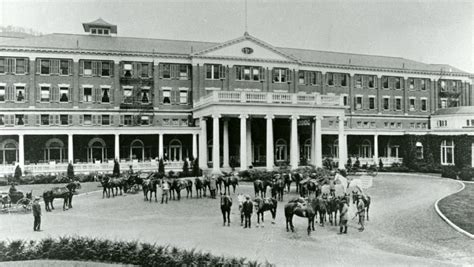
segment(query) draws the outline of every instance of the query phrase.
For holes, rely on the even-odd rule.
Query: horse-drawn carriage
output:
[[[32,192],[26,193],[26,195],[20,191],[15,191],[13,192],[0,192],[1,211],[4,213],[16,212],[20,211],[27,212],[32,210],[32,203],[33,205],[32,196]]]

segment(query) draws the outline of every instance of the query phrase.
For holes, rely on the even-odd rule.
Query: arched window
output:
[[[90,140],[88,144],[87,161],[90,162],[100,161],[103,162],[107,154],[107,149],[105,141],[101,138],[94,138]]]
[[[63,158],[63,155],[65,155],[65,149],[64,142],[61,140],[57,138],[51,138],[45,143],[44,154],[44,160],[47,162],[53,161],[57,161],[62,162]]]
[[[142,161],[144,158],[144,151],[145,153],[144,145],[143,141],[139,140],[140,139],[136,139],[131,142],[130,151],[130,156],[131,160],[138,160]]]
[[[304,143],[303,150],[303,157],[309,162],[311,159],[311,139],[306,139]]]
[[[423,159],[423,146],[421,142],[417,142],[416,145],[416,158],[419,159]]]
[[[443,140],[441,144],[441,164],[444,165],[453,165],[454,163],[454,144],[453,140]]]
[[[169,146],[169,159],[172,161],[180,161],[183,159],[182,154],[183,148],[182,150],[182,145],[181,141],[177,139],[174,139],[170,141]]]
[[[0,163],[5,164],[13,164],[14,162],[18,162],[18,142],[12,139],[8,139],[0,143],[0,153],[1,159]]]
[[[371,143],[368,139],[364,139],[361,146],[359,146],[359,157],[364,158],[371,158],[372,156],[372,148]]]
[[[276,141],[275,150],[276,154],[275,156],[275,160],[278,162],[287,161],[287,144],[285,140],[283,139],[279,139]]]

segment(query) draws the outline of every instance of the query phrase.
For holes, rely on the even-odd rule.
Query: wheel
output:
[[[16,206],[18,210],[21,209],[23,209],[25,212],[33,210],[32,209],[32,201],[30,199],[26,198],[21,198],[23,199],[18,200]]]

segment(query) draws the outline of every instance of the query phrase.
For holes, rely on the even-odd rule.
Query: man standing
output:
[[[34,231],[40,231],[41,217],[41,207],[39,203],[40,198],[37,196],[36,196],[33,204],[32,207],[34,219]]]
[[[340,233],[338,234],[343,234],[341,233],[347,234],[347,230],[348,214],[348,206],[347,201],[344,197],[341,201],[342,207],[340,214]]]
[[[165,201],[166,205],[168,202],[168,196],[170,188],[169,183],[167,180],[163,179],[162,182],[161,187],[162,185],[162,196],[161,203],[162,205],[165,199]]]
[[[243,205],[243,211],[245,220],[245,224],[244,228],[251,228],[251,216],[253,212],[253,204],[250,200],[250,196],[246,196],[246,200]]]
[[[216,193],[217,183],[215,175],[212,175],[211,179],[210,180],[209,189],[210,187],[211,198],[215,199],[216,197]]]
[[[359,219],[359,223],[361,226],[359,229],[360,233],[361,232],[364,230],[365,212],[365,205],[362,194],[359,194],[358,197],[357,207],[358,211]]]

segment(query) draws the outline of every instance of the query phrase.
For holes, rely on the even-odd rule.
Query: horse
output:
[[[285,182],[283,178],[281,178],[274,181],[273,180],[272,187],[272,191],[271,189],[272,194],[272,198],[275,198],[280,201],[283,201],[283,197],[285,186]]]
[[[120,195],[122,195],[122,191],[125,191],[125,193],[127,189],[126,184],[127,182],[125,178],[119,177],[121,178],[110,178],[109,181],[109,186],[112,192],[112,197],[115,197],[119,192],[120,190]]]
[[[328,201],[327,204],[327,213],[329,218],[329,222],[332,224],[330,225],[337,225],[337,218],[338,210],[340,214],[340,212],[342,207],[341,204],[341,200],[339,197],[331,196]],[[333,218],[334,220],[334,224],[333,223]]]
[[[317,198],[313,198],[313,199],[303,202],[299,200],[292,200],[286,204],[284,208],[286,220],[286,229],[288,233],[290,229],[294,233],[294,227],[292,221],[294,215],[305,218],[308,218],[308,223],[307,232],[309,236],[311,232],[315,230],[314,225],[314,220],[317,213],[318,208],[319,204],[319,200]]]
[[[188,179],[184,180],[185,183],[186,181],[186,186],[185,186],[187,194],[187,199],[190,195],[192,199],[192,188],[193,184],[192,180]]]
[[[222,186],[224,182],[224,178],[223,177],[219,175],[218,177],[217,175],[216,184],[216,191],[219,191],[217,192],[222,193]]]
[[[227,226],[230,226],[230,217],[232,202],[232,198],[229,196],[225,194],[221,194],[220,204],[223,217],[223,225],[224,227],[227,221]]]
[[[237,176],[232,176],[230,179],[230,184],[231,184],[233,188],[233,192],[235,195],[236,186],[240,185],[239,184],[239,180]]]
[[[151,202],[152,200],[153,192],[155,195],[155,202],[157,202],[157,191],[158,179],[152,178],[150,179],[146,179],[142,182],[142,186],[144,195],[144,201],[148,201],[149,200]],[[150,195],[149,199],[148,198],[148,193],[150,193]]]
[[[365,209],[366,213],[365,211],[367,217],[367,221],[369,221],[369,210],[371,202],[371,197],[367,195],[363,195],[362,193],[362,199],[364,202]],[[356,204],[357,206],[358,204],[359,199],[357,197]]]
[[[320,197],[315,198],[318,200],[316,208],[318,215],[319,213],[320,225],[324,227],[324,221],[326,221],[327,206],[328,202],[327,199],[324,198],[320,196]]]
[[[230,189],[231,181],[231,177],[229,176],[224,176],[223,178],[222,176],[222,181],[224,189],[224,194],[227,194],[227,191],[230,196]],[[234,191],[235,193],[235,190]]]
[[[9,195],[10,194],[6,192],[2,192],[1,194],[0,192],[0,201],[2,204],[2,208],[11,207],[11,199]]]
[[[319,194],[318,190],[319,188],[319,184],[314,180],[313,180],[307,179],[309,180],[300,181],[299,184],[300,185],[299,192],[301,197],[306,197],[306,194],[308,194],[308,197],[312,194],[310,193],[314,193],[316,198]]]
[[[300,181],[304,180],[303,179],[303,177],[301,173],[297,172],[296,172],[292,174],[291,175],[291,179],[295,182],[296,186],[296,191],[297,193],[300,192],[301,186]]]
[[[55,198],[61,198],[64,200],[63,205],[63,210],[66,210],[67,205],[69,209],[72,208],[72,198],[74,193],[76,189],[80,189],[81,187],[79,183],[77,182],[72,182],[63,187],[55,187],[50,190],[44,191],[43,196],[46,211],[50,211],[54,209],[53,202]],[[51,208],[48,206],[51,205]]]
[[[291,173],[285,173],[282,175],[284,182],[286,189],[287,187],[287,191],[288,193],[290,192],[290,188],[292,181],[292,177]]]
[[[102,186],[103,190],[103,199],[106,195],[108,199],[110,196],[110,187],[109,180],[110,182],[110,177],[103,175],[105,176],[99,176],[99,180]]]
[[[272,224],[276,223],[275,222],[276,213],[277,209],[277,200],[273,198],[264,198],[258,197],[254,200],[257,219],[257,227],[259,227],[260,221],[260,216],[262,220],[262,227],[264,227],[264,212],[266,211],[270,211],[272,215],[272,220],[273,218]]]
[[[206,189],[203,184],[204,180],[198,177],[195,180],[195,184],[196,196],[197,198],[202,197],[202,194],[204,190],[204,196],[206,196]]]
[[[257,197],[259,193],[261,196],[262,197],[266,197],[266,195],[267,187],[271,185],[270,184],[267,180],[262,180],[258,179],[254,181],[254,185],[255,197]]]
[[[187,184],[186,182],[178,179],[173,179],[173,181],[171,183],[170,190],[173,200],[175,200],[175,193],[176,195],[178,200],[180,200],[181,196],[181,190],[185,188],[186,188]]]

